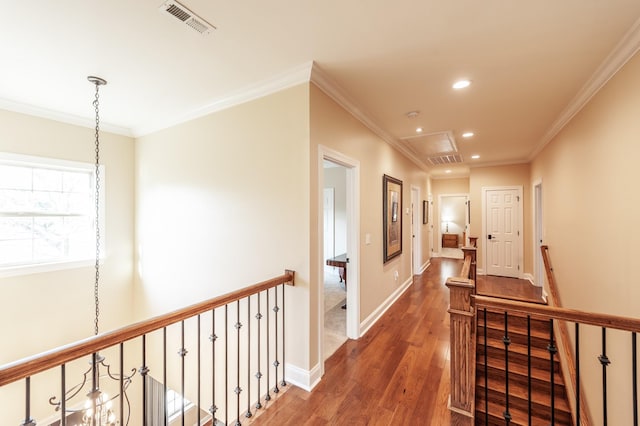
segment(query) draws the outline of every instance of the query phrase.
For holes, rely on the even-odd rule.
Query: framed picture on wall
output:
[[[422,222],[423,224],[427,224],[428,222],[428,205],[429,205],[427,200],[423,200],[422,205],[423,203],[422,214]]]
[[[385,174],[383,177],[383,259],[385,263],[402,253],[402,181]]]

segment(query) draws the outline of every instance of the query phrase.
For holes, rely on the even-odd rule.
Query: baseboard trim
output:
[[[422,265],[418,273],[418,274],[422,274],[430,265],[431,264],[430,259]]]
[[[321,377],[321,369],[319,364],[317,364],[310,370],[306,370],[291,364],[285,364],[285,376],[287,381],[292,384],[310,393],[320,381]]]
[[[535,284],[533,275],[529,273],[524,273],[523,275],[523,279],[528,280],[531,284],[535,286],[537,284]]]
[[[413,282],[413,278],[411,277],[400,286],[373,312],[360,324],[360,338],[362,338],[366,333],[382,316],[396,301],[410,286]]]

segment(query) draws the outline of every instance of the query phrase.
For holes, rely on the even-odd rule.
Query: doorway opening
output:
[[[324,360],[334,353],[348,338],[355,339],[359,337],[359,218],[359,162],[331,149],[319,146],[319,154],[318,175],[320,200],[319,209],[319,233],[318,244],[319,264],[318,319],[319,354],[322,372],[324,372]]]
[[[544,287],[544,265],[540,247],[543,245],[543,221],[542,198],[542,182],[534,183],[534,204],[535,226],[534,251],[535,273],[534,281],[536,286]]]
[[[422,244],[421,225],[422,221],[421,216],[421,210],[423,207],[420,202],[420,188],[416,186],[411,186],[411,218],[412,240],[412,275],[416,275],[422,273],[423,271],[421,259],[422,259],[422,253],[421,248]]]
[[[439,219],[438,234],[438,243],[439,253],[440,257],[463,259],[463,254],[461,247],[466,246],[469,233],[469,198],[468,194],[440,194],[438,201]]]

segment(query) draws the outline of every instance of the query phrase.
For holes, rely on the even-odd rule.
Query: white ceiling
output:
[[[105,129],[133,135],[145,134],[248,98],[308,80],[312,61],[321,87],[335,96],[378,133],[436,176],[442,176],[445,168],[453,170],[452,176],[465,174],[474,165],[503,164],[528,161],[594,91],[640,47],[640,0],[543,0],[526,2],[509,0],[338,0],[245,0],[239,1],[185,0],[181,2],[218,28],[205,37],[158,11],[163,0],[114,0],[2,1],[0,57],[0,108],[34,113],[91,125],[93,89],[85,76],[97,75],[109,81],[101,91],[101,120]],[[431,167],[424,156],[434,148],[416,146],[415,129],[420,125],[426,133],[450,134],[464,162],[456,167]],[[458,78],[470,78],[474,84],[459,92],[450,86]],[[474,138],[461,139],[462,131],[475,131]],[[410,119],[404,114],[415,109],[420,116]],[[481,159],[471,160],[471,154],[479,154]]]

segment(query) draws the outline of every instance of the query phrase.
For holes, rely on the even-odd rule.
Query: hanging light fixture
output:
[[[90,367],[83,375],[82,381],[68,390],[60,401],[54,396],[49,399],[49,403],[55,406],[56,411],[65,410],[65,416],[71,415],[84,426],[116,426],[118,422],[113,404],[116,399],[120,400],[121,414],[124,424],[128,426],[130,411],[130,405],[126,390],[130,384],[137,369],[132,369],[130,375],[112,373],[110,365],[105,362],[105,358],[98,353],[94,353],[90,361]],[[95,261],[94,304],[95,309],[94,324],[94,334],[99,335],[99,293],[100,271],[100,228],[99,224],[100,202],[100,151],[99,128],[99,87],[107,84],[106,80],[93,76],[88,76],[88,81],[95,85],[95,95],[93,103],[95,111]],[[86,394],[87,399],[81,408],[67,408],[67,403],[80,393],[89,380],[91,384],[91,390]],[[109,378],[119,383],[119,390],[114,396],[110,396],[100,388],[100,378]],[[101,376],[101,366],[104,371]]]

